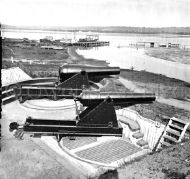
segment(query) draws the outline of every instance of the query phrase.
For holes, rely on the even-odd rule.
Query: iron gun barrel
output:
[[[102,67],[88,66],[73,64],[66,64],[60,67],[60,72],[63,73],[80,73],[81,71],[85,71],[90,74],[93,73],[98,73],[96,74],[101,73],[99,74],[104,73],[108,73],[109,75],[114,74],[112,75],[116,75],[120,74],[120,68],[118,67]]]
[[[120,106],[125,107],[130,106],[136,104],[140,104],[147,103],[145,104],[152,103],[155,99],[155,94],[151,93],[127,93],[109,92],[89,91],[83,91],[83,92],[78,99],[81,103],[85,106],[95,105],[103,101],[107,98],[109,97],[112,99],[114,107],[115,106]]]
[[[59,72],[60,80],[61,82],[69,78],[75,74],[81,73],[82,71],[86,71],[84,72],[88,73],[88,77],[91,79],[99,77],[106,77],[110,75],[119,75],[120,73],[120,68],[118,67],[102,67],[88,66],[72,64],[65,64],[59,68]]]

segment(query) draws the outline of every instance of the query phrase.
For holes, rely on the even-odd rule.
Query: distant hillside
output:
[[[2,25],[2,29],[9,29],[28,30],[41,30],[60,31],[89,31],[96,32],[115,33],[130,33],[149,34],[165,34],[163,33],[170,34],[175,34],[186,35],[190,35],[190,27],[164,27],[160,28],[142,27],[135,27],[117,26],[94,26],[76,27],[65,27],[59,26],[61,27],[55,26],[18,26],[6,25]]]

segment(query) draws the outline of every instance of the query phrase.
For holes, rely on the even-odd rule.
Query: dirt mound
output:
[[[2,86],[4,86],[17,83],[18,82],[19,82],[32,79],[29,75],[28,75],[22,70],[18,67],[13,67],[15,68],[3,69],[1,70],[2,80]]]

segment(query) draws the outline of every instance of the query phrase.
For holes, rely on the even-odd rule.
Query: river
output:
[[[186,45],[190,46],[190,36],[181,35],[161,34],[142,34],[108,33],[98,33],[100,40],[110,41],[110,46],[107,46],[89,49],[83,50],[77,50],[78,53],[86,58],[105,60],[110,63],[110,66],[118,66],[121,68],[129,69],[133,68],[135,70],[143,70],[154,73],[165,75],[174,78],[182,80],[190,83],[190,65],[177,62],[168,61],[148,56],[144,53],[144,49],[129,48],[129,44],[134,43],[141,41],[149,42],[151,41],[161,43],[172,43]],[[2,32],[2,37],[21,38],[26,38],[40,40],[38,39],[43,38],[46,36],[53,36],[54,39],[68,38],[77,39],[85,37],[85,33],[81,32],[73,33],[69,32],[49,31],[45,31],[27,30],[23,31],[15,30],[7,30]]]

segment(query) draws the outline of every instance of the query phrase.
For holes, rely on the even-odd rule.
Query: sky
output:
[[[148,27],[170,27],[168,26],[185,27],[190,26],[190,0],[0,0],[0,22],[3,24],[23,26],[125,26]]]

